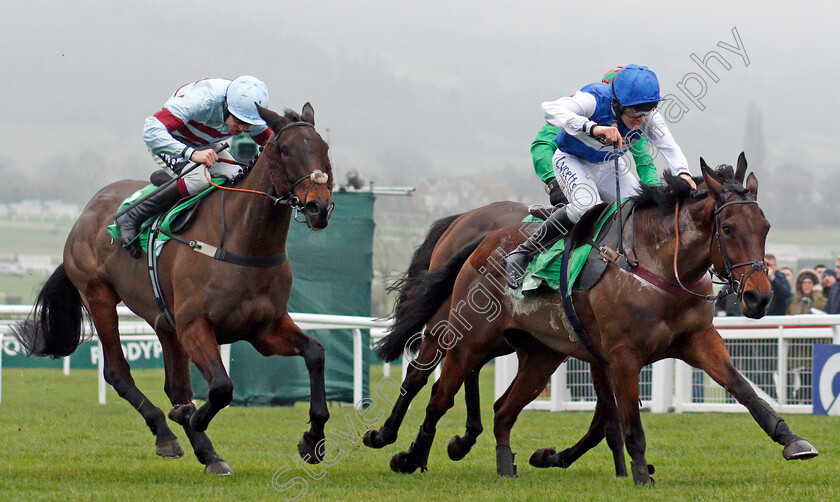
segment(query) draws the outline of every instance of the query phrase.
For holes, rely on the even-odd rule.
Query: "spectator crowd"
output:
[[[840,314],[840,283],[837,279],[837,274],[840,269],[840,257],[836,258],[834,270],[823,264],[818,265],[812,269],[804,268],[796,273],[789,267],[778,268],[775,256],[767,253],[765,260],[768,278],[771,284],[773,296],[767,315],[825,314]],[[736,296],[728,285],[729,294],[717,301],[716,309],[717,315],[742,316]]]

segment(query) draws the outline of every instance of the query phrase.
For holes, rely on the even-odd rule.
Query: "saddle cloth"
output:
[[[212,185],[200,193],[183,200],[170,209],[161,219],[160,226],[165,230],[174,234],[182,233],[191,223],[200,200],[217,188]],[[159,187],[153,184],[149,184],[134,193],[123,202],[118,209],[117,214],[140,198],[146,196]],[[148,248],[148,242],[152,222],[159,216],[155,215],[147,220],[141,225],[139,239],[140,248],[145,252]],[[155,239],[155,253],[158,257],[163,246],[171,238],[160,232]],[[111,245],[117,239],[121,238],[117,224],[111,224],[106,229],[111,237]],[[225,182],[225,178],[214,178],[213,183],[220,184]]]
[[[569,260],[568,281],[570,287],[569,296],[573,290],[587,290],[596,284],[606,269],[607,261],[601,257],[598,249],[576,237],[576,245]],[[536,289],[544,284],[560,293],[560,275],[562,254],[565,250],[568,237],[558,241],[550,248],[536,255],[526,270],[522,288],[523,292]],[[575,236],[590,235],[592,240],[599,245],[605,245],[615,248],[618,240],[618,226],[614,224],[615,204],[602,203],[591,209],[576,225],[573,231]],[[625,222],[631,213],[628,203],[628,199],[622,199],[622,216]],[[529,215],[523,221],[539,222],[541,219]],[[579,228],[588,226],[592,229]]]

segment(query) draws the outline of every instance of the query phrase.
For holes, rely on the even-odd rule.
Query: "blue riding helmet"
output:
[[[658,80],[655,73],[647,67],[631,64],[624,67],[615,74],[611,84],[613,96],[619,103],[623,107],[631,107],[642,104],[649,103],[657,103],[662,100],[659,91],[660,89]]]

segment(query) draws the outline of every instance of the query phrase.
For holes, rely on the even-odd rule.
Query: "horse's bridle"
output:
[[[757,200],[744,199],[727,202],[719,206],[716,205],[714,212],[715,224],[715,238],[717,242],[719,252],[723,260],[725,269],[723,274],[716,271],[713,263],[710,270],[711,274],[727,284],[731,287],[740,302],[746,282],[754,272],[761,271],[766,274],[767,270],[763,260],[757,260],[739,263],[733,265],[730,260],[722,243],[720,234],[721,228],[719,215],[723,209],[732,205],[757,204]],[[724,296],[725,290],[721,290],[718,295],[703,295],[695,292],[685,287],[680,280],[677,267],[677,261],[679,245],[679,203],[676,203],[674,226],[676,234],[676,240],[674,258],[674,272],[678,285],[686,292],[694,296],[702,298],[711,303]],[[741,274],[740,279],[734,279],[733,270],[746,266],[753,266],[747,274]]]
[[[263,194],[273,200],[275,205],[280,204],[287,205],[296,210],[294,220],[300,222],[305,222],[297,219],[297,212],[305,210],[306,200],[310,192],[316,184],[326,184],[328,181],[328,175],[319,170],[314,171],[293,182],[288,173],[283,163],[282,155],[280,155],[279,163],[282,171],[289,185],[288,193],[275,196],[265,193]],[[295,127],[314,127],[314,125],[305,121],[295,121],[287,124],[283,127],[275,134],[273,142],[275,145],[284,131]],[[307,179],[311,179],[310,183],[302,200],[294,194],[294,189]],[[328,217],[334,209],[334,202],[332,202],[328,211]]]
[[[739,301],[741,300],[746,282],[753,273],[757,271],[763,272],[767,275],[767,269],[763,260],[757,260],[739,263],[733,265],[729,259],[721,240],[720,233],[721,228],[720,221],[718,216],[723,209],[729,206],[747,204],[757,204],[756,200],[745,199],[727,202],[716,208],[714,213],[715,221],[715,237],[717,241],[719,252],[723,260],[725,268],[723,276],[715,270],[713,265],[711,270],[714,275],[720,279],[726,280],[736,294]],[[733,277],[733,270],[745,266],[753,266],[746,275],[742,273],[739,280]]]

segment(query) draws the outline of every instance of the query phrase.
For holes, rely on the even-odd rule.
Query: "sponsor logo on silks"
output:
[[[558,160],[559,168],[559,173],[568,190],[571,191],[577,186],[577,174],[571,171],[570,167],[565,164],[562,158]]]
[[[840,416],[840,345],[813,345],[813,378],[812,382],[813,410],[813,415],[821,415]]]

